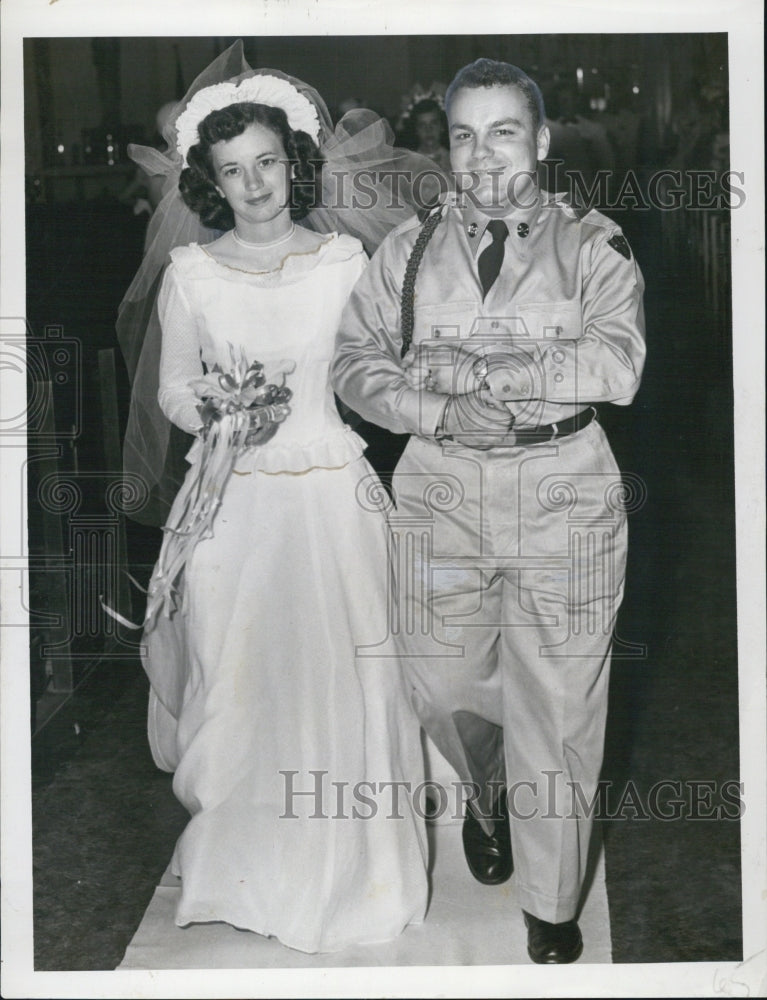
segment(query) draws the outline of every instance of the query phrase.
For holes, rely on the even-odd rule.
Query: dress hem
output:
[[[213,919],[194,918],[184,919],[176,918],[175,923],[181,930],[197,925],[223,923],[237,930],[256,934],[266,939],[277,941],[280,945],[305,954],[333,954],[354,947],[362,947],[384,944],[396,939],[409,927],[422,925],[426,913],[421,916],[393,924],[391,929],[369,938],[359,939],[347,939],[341,942],[322,946],[288,941],[277,932],[270,932],[220,917]]]

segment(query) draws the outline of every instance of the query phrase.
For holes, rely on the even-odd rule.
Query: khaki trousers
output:
[[[464,782],[476,784],[476,809],[489,812],[488,781],[507,784],[517,895],[523,909],[554,923],[576,916],[586,869],[593,803],[602,761],[613,625],[623,592],[627,534],[621,477],[601,427],[596,423],[553,444],[482,450],[412,438],[398,465],[393,482],[397,508],[391,519],[397,590],[392,621],[415,706],[425,730]]]

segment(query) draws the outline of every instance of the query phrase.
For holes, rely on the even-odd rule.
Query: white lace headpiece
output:
[[[197,92],[176,121],[178,151],[186,167],[188,150],[199,141],[199,124],[211,111],[223,109],[233,104],[249,102],[280,108],[285,112],[291,129],[304,131],[317,143],[320,132],[320,124],[316,109],[312,103],[286,80],[270,75],[262,74],[249,77],[237,83],[225,82],[213,85]]]
[[[131,383],[131,401],[124,445],[124,466],[127,482],[140,484],[142,495],[129,516],[144,524],[164,525],[188,467],[183,458],[192,442],[179,433],[179,439],[157,404],[162,335],[157,306],[160,277],[174,247],[194,243],[205,245],[222,234],[205,226],[180,195],[179,177],[190,147],[199,141],[198,125],[211,111],[247,100],[283,108],[291,128],[305,131],[317,142],[324,162],[322,200],[300,224],[321,233],[340,232],[361,239],[370,256],[390,230],[412,216],[421,203],[414,196],[412,178],[434,176],[434,162],[412,151],[394,148],[390,125],[377,114],[362,108],[350,112],[334,127],[322,96],[308,84],[273,69],[253,70],[246,61],[241,39],[224,51],[196,78],[162,130],[168,149],[129,146],[129,156],[150,176],[164,176],[164,197],[150,219],[143,260],[120,305],[116,330]],[[366,188],[374,177],[377,196],[369,211],[355,207],[356,177],[364,175]]]

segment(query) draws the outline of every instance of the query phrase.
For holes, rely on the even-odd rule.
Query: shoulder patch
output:
[[[619,253],[627,260],[631,260],[631,250],[627,241],[622,234],[617,233],[607,241],[609,246],[610,246]]]

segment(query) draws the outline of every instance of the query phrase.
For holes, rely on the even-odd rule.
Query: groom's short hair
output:
[[[459,70],[447,89],[445,95],[445,107],[449,116],[451,102],[457,90],[485,88],[497,86],[513,86],[520,90],[525,97],[531,116],[535,132],[544,124],[545,111],[542,93],[536,82],[523,71],[512,64],[486,58],[481,58]]]

